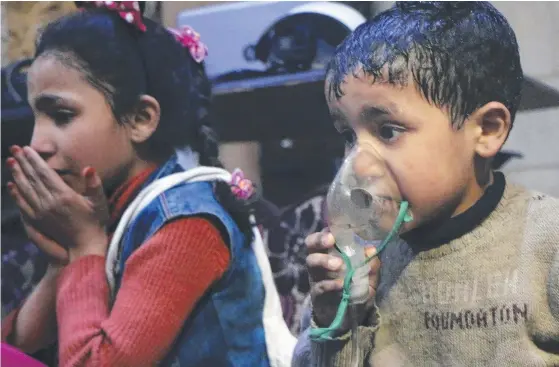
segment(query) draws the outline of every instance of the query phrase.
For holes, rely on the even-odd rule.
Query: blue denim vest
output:
[[[118,290],[127,258],[141,245],[166,223],[176,218],[200,215],[210,215],[218,219],[227,231],[231,257],[229,268],[220,280],[214,284],[200,300],[184,324],[183,328],[171,350],[160,365],[173,367],[186,366],[215,367],[224,366],[269,366],[262,320],[264,300],[264,288],[258,264],[250,245],[231,217],[217,201],[214,195],[212,182],[198,182],[181,184],[166,191],[145,208],[132,222],[122,238],[119,261],[116,271],[116,285]],[[174,156],[146,180],[145,187],[155,180],[185,170],[177,161],[177,157]]]

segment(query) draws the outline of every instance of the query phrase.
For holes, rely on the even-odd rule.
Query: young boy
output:
[[[327,101],[337,129],[349,136],[350,144],[372,144],[382,156],[403,200],[409,201],[414,220],[404,227],[401,239],[390,244],[371,265],[371,306],[358,315],[359,366],[559,366],[559,201],[508,183],[502,173],[490,171],[490,162],[507,139],[519,104],[523,77],[516,38],[506,19],[487,2],[400,2],[361,26],[339,47],[329,67],[326,88]],[[313,308],[311,327],[328,327],[331,323],[340,300],[343,272],[341,260],[327,253],[333,249],[334,237],[327,232],[307,237],[308,264],[312,287],[311,295]],[[309,365],[308,356],[313,366],[350,366],[352,341],[346,321],[333,341],[310,341],[307,331],[300,337],[293,365]]]

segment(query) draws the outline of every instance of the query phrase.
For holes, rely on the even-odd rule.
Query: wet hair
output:
[[[427,102],[448,111],[453,126],[457,129],[461,127],[468,116],[488,102],[495,101],[503,103],[508,109],[513,121],[520,102],[523,75],[516,37],[505,17],[488,2],[421,2],[398,2],[391,8],[378,14],[374,18],[358,27],[337,49],[328,67],[329,98],[339,98],[343,95],[342,88],[344,78],[351,73],[357,76],[360,71],[371,77],[373,81],[381,81],[400,86],[407,85],[411,78]]]
[[[141,148],[157,158],[169,158],[176,149],[188,146],[199,155],[200,165],[221,167],[218,157],[218,139],[212,127],[210,110],[211,106],[211,84],[206,74],[204,64],[196,62],[185,48],[162,26],[148,19],[143,20],[147,29],[143,33],[127,23],[114,12],[107,9],[90,8],[63,17],[47,25],[38,38],[35,57],[52,56],[65,65],[78,70],[89,84],[104,94],[117,121],[123,124],[137,111],[140,95],[150,95],[160,103],[160,119],[157,129]],[[249,240],[253,238],[246,206],[234,197],[227,183],[217,182],[214,191],[219,201],[230,214]]]

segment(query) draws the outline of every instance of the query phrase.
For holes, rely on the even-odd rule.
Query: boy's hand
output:
[[[315,322],[321,327],[326,327],[330,325],[335,316],[340,302],[345,272],[345,265],[341,258],[328,254],[336,249],[334,247],[335,241],[333,235],[326,229],[321,232],[309,235],[305,240],[308,251],[308,255],[306,261],[309,273],[311,288],[311,297]],[[369,286],[369,300],[363,310],[360,320],[362,322],[373,304],[377,283],[377,277],[380,266],[380,261],[377,257],[370,261]],[[377,251],[373,248],[369,248],[365,251],[367,256],[371,256]]]

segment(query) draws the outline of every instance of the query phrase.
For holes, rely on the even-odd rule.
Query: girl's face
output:
[[[34,113],[35,125],[30,146],[40,154],[50,167],[56,171],[68,185],[79,192],[83,192],[81,173],[86,166],[91,166],[97,170],[106,188],[110,190],[123,181],[133,176],[138,170],[138,158],[132,143],[128,127],[117,122],[105,97],[101,92],[90,85],[79,71],[60,62],[56,57],[45,55],[36,59],[28,71],[28,99]]]

